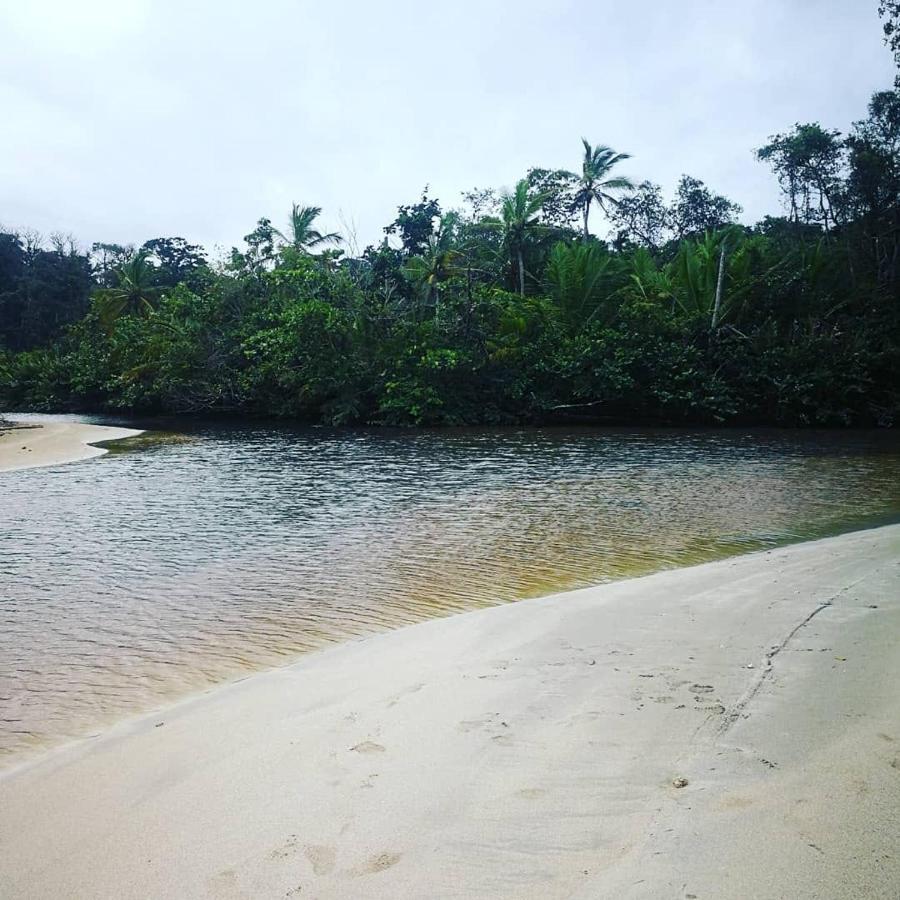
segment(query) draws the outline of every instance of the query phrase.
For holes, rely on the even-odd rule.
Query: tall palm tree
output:
[[[153,304],[159,293],[159,288],[154,285],[154,268],[148,261],[149,254],[145,251],[139,251],[118,269],[114,269],[115,285],[96,291],[100,320],[107,328],[111,327],[117,319],[124,315],[146,315],[154,310]]]
[[[632,190],[635,185],[625,176],[610,177],[611,170],[621,162],[630,158],[629,154],[617,153],[605,145],[592,146],[586,139],[582,138],[584,153],[581,176],[576,175],[578,184],[574,199],[575,208],[581,209],[583,224],[583,238],[586,242],[589,238],[589,216],[592,204],[596,202],[604,212],[607,204],[616,202],[616,194],[622,191]]]
[[[274,231],[287,244],[297,251],[308,253],[314,248],[324,245],[340,243],[342,239],[340,235],[335,232],[323,234],[314,227],[315,220],[320,216],[322,211],[321,207],[311,206],[300,206],[294,202],[288,224],[288,231],[287,235],[278,230]]]
[[[529,194],[527,179],[522,179],[517,182],[514,191],[504,191],[501,195],[500,219],[484,224],[500,232],[503,244],[510,256],[510,260],[517,274],[518,286],[520,295],[525,296],[525,280],[524,249],[530,237],[549,230],[539,222],[538,215],[542,209],[545,198],[544,194]]]

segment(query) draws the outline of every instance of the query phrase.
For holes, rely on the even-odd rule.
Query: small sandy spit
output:
[[[108,451],[93,444],[139,435],[143,432],[138,430],[64,421],[9,421],[0,419],[0,472],[73,462],[98,456]]]
[[[11,770],[0,781],[0,894],[4,898],[406,898],[433,898],[761,900],[897,900],[900,885],[900,525],[886,527],[424,623],[305,656],[292,665],[213,690]]]

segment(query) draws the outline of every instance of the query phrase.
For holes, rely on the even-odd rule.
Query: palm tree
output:
[[[159,293],[159,288],[154,285],[154,268],[148,261],[149,254],[145,251],[140,251],[119,268],[113,270],[116,282],[114,286],[98,290],[96,294],[100,318],[105,327],[110,328],[117,319],[124,315],[147,315],[154,310],[153,304]]]
[[[404,272],[408,278],[424,287],[428,304],[435,304],[439,298],[440,284],[457,272],[455,264],[459,251],[453,246],[454,228],[458,219],[454,213],[448,213],[440,223],[435,231],[429,236],[422,252],[410,258],[404,267]]]
[[[724,319],[735,316],[748,291],[750,258],[745,248],[740,245],[741,231],[735,226],[716,232],[706,231],[702,238],[683,240],[670,267],[675,302],[685,314],[709,321],[711,332],[719,327]]]
[[[615,193],[633,189],[634,185],[627,177],[609,177],[612,169],[621,162],[630,158],[629,154],[617,153],[605,145],[592,146],[586,139],[582,138],[584,153],[581,176],[575,176],[578,180],[578,186],[574,198],[574,207],[581,210],[583,221],[583,238],[586,242],[589,238],[589,217],[591,206],[595,201],[604,212],[607,204],[616,202]]]
[[[587,244],[560,241],[553,247],[546,270],[546,279],[550,294],[571,324],[576,325],[588,322],[604,307],[609,307],[609,275],[608,271],[612,258],[604,246],[596,242]]]
[[[322,211],[321,207],[311,206],[300,206],[294,202],[288,225],[288,236],[276,229],[275,233],[287,244],[299,252],[309,253],[313,248],[323,245],[339,243],[343,240],[340,235],[334,232],[323,234],[313,226],[314,221],[320,216]]]
[[[500,219],[484,223],[489,227],[499,231],[502,236],[502,241],[510,256],[510,260],[517,274],[518,285],[520,295],[525,296],[525,281],[524,248],[531,236],[548,230],[545,226],[541,225],[537,217],[541,210],[545,199],[545,194],[529,195],[527,179],[522,179],[517,182],[514,191],[504,191],[501,195]]]

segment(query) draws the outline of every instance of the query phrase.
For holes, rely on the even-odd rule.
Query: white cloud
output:
[[[844,0],[757,0],[717,7],[702,0],[623,3],[461,0],[452,4],[341,2],[328,5],[278,0],[257,4],[204,0],[70,3],[33,1],[0,10],[0,104],[4,139],[0,143],[0,222],[73,233],[83,240],[141,241],[152,236],[178,234],[209,245],[237,243],[262,214],[281,220],[293,201],[322,205],[328,228],[339,227],[339,209],[357,220],[362,241],[376,240],[398,204],[414,201],[426,182],[446,206],[455,204],[464,188],[512,184],[530,165],[577,166],[580,136],[633,153],[629,174],[658,181],[670,190],[683,171],[696,175],[743,205],[750,220],[778,207],[775,185],[751,153],[771,133],[810,119],[843,129],[863,115],[870,92],[891,83],[893,72],[874,9]]]

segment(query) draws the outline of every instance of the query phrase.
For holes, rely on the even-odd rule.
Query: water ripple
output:
[[[78,464],[0,474],[0,761],[86,733],[126,715],[260,668],[282,664],[307,649],[431,617],[720,557],[876,521],[900,513],[900,442],[891,434],[616,430],[517,430],[390,433],[218,425],[197,427],[188,441],[149,440],[143,447]]]

